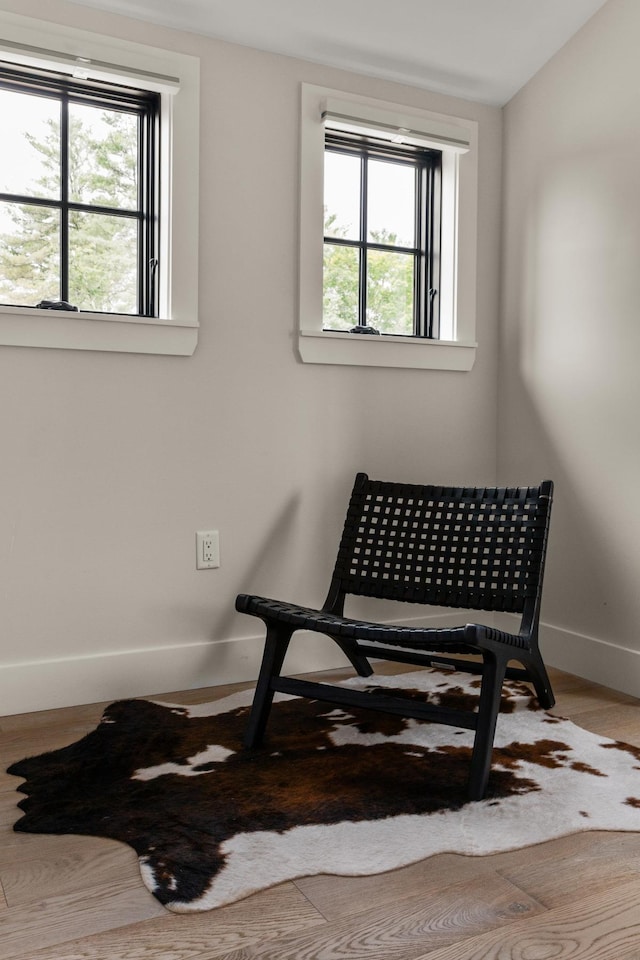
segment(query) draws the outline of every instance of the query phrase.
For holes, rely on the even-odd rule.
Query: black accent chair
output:
[[[487,790],[497,718],[504,677],[532,682],[541,707],[552,708],[555,699],[538,647],[538,628],[543,572],[553,488],[551,480],[534,487],[500,488],[464,488],[371,481],[363,472],[356,477],[329,592],[321,611],[243,593],[236,598],[236,610],[261,618],[266,626],[265,650],[244,743],[247,748],[257,747],[262,741],[275,691],[343,705],[362,707],[475,730],[468,788],[469,800],[482,800]],[[482,677],[477,711],[453,710],[413,700],[280,676],[289,641],[296,629],[324,633],[336,642],[362,677],[373,673],[367,657],[424,665],[439,665],[478,674]],[[506,611],[521,615],[519,632],[510,633],[476,622],[445,629],[390,625],[345,618],[343,605],[348,594],[434,605],[488,611]],[[521,667],[508,666],[510,660],[519,662]]]

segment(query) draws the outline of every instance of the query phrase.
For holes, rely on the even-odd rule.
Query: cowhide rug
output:
[[[14,829],[27,832],[98,835],[129,843],[139,855],[143,882],[164,905],[177,912],[204,910],[221,905],[285,880],[317,873],[363,875],[385,871],[444,851],[478,855],[516,848],[586,829],[640,830],[640,749],[591,734],[540,710],[526,685],[506,685],[487,800],[465,803],[471,732],[367,711],[337,709],[325,703],[282,697],[275,703],[264,749],[243,752],[240,745],[252,692],[189,708],[140,700],[119,701],[108,707],[98,728],[76,744],[13,765],[9,772],[26,779],[18,789],[28,795],[19,805],[25,813]],[[412,690],[458,708],[477,694],[478,679],[425,670],[398,677],[376,677],[375,688]],[[349,685],[372,687],[371,679],[347,681]]]

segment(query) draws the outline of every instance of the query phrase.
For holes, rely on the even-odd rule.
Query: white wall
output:
[[[547,475],[557,481],[543,615],[547,661],[640,696],[640,452],[638,416],[640,401],[640,70],[639,66],[640,6],[636,0],[610,0],[505,108],[503,309],[499,435],[499,475]]]
[[[322,601],[334,558],[346,500],[357,469],[386,480],[481,483],[495,482],[498,284],[500,214],[501,114],[500,110],[104,14],[57,0],[1,0],[0,8],[200,56],[202,72],[200,302],[201,341],[192,359],[0,347],[0,714],[255,677],[261,647],[259,622],[233,613],[236,592],[259,592],[312,603]],[[302,365],[295,354],[299,84],[305,81],[475,119],[480,123],[478,357],[472,373],[457,373]],[[222,566],[218,571],[195,571],[195,530],[220,529]],[[341,662],[327,641],[292,660],[293,667],[313,669]]]

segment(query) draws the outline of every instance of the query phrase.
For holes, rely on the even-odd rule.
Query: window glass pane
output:
[[[383,333],[402,335],[414,335],[414,317],[414,256],[388,251],[369,250],[367,256],[367,323]]]
[[[71,201],[134,210],[138,208],[138,118],[132,114],[90,106],[71,103],[69,107],[69,184]]]
[[[0,202],[0,302],[23,306],[34,306],[43,299],[59,299],[60,229],[59,210],[50,207]]]
[[[361,161],[359,157],[329,151],[325,151],[324,188],[324,236],[351,239],[359,239],[360,219],[360,183]]]
[[[359,252],[357,248],[334,244],[326,243],[324,249],[323,328],[328,329],[346,331],[358,324],[359,292]]]
[[[367,214],[368,240],[373,242],[394,244],[411,247],[415,246],[415,168],[409,165],[371,159],[368,165],[368,207]]]
[[[60,199],[60,107],[58,101],[0,88],[0,116],[2,120],[2,147],[0,151],[0,192],[40,198]]]
[[[137,256],[138,232],[137,221],[131,218],[71,211],[69,215],[69,301],[83,310],[123,313],[137,313]]]

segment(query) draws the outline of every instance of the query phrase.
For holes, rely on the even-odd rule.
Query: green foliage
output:
[[[367,301],[366,322],[383,333],[412,335],[413,331],[413,308],[414,266],[413,257],[390,250],[369,250],[367,265]],[[345,245],[324,243],[323,325],[325,329],[348,330],[358,323],[359,279],[359,254],[357,249]],[[325,235],[341,238],[347,232],[336,223],[336,215],[328,212],[325,206]],[[375,242],[392,246],[398,242],[395,234],[380,230],[372,238]]]
[[[137,224],[132,218],[71,210],[69,217],[69,300],[83,310],[137,313]],[[69,196],[72,201],[131,209],[137,206],[137,120],[131,115],[90,108],[101,122],[101,129],[84,118],[81,109],[70,114],[69,159]],[[0,301],[7,303],[33,306],[42,299],[59,299],[60,241],[59,214],[57,208],[8,202],[5,207],[13,227],[0,234]],[[49,119],[47,136],[39,140],[27,133],[26,138],[34,151],[41,155],[43,173],[34,186],[38,196],[56,198],[60,196],[59,123]]]
[[[55,299],[60,296],[59,283],[59,248],[57,240],[59,233],[59,216],[57,211],[46,207],[22,205],[12,205],[7,208],[15,230],[0,236],[0,301],[20,305],[34,305],[41,299]]]

